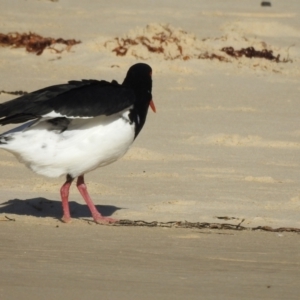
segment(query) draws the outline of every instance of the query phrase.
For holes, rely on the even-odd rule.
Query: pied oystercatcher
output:
[[[66,176],[66,181],[60,189],[63,211],[62,221],[67,222],[71,221],[68,199],[70,186],[73,180],[77,177],[77,187],[88,206],[95,222],[100,223],[112,223],[117,220],[100,215],[89,195],[84,180],[84,174],[95,169],[109,164],[117,160],[125,154],[141,130],[145,122],[149,106],[156,112],[151,93],[152,87],[151,67],[143,62],[131,66],[122,84],[118,84],[115,80],[111,82],[94,80],[70,81],[66,84],[56,85],[44,88],[9,101],[0,105],[0,124],[5,125],[13,123],[26,123],[14,129],[0,135],[0,147],[14,154],[19,160],[36,173],[50,177]]]

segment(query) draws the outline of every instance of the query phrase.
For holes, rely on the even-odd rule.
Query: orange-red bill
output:
[[[154,104],[153,100],[151,100],[149,105],[150,105],[151,108],[154,113],[156,113],[156,108]]]

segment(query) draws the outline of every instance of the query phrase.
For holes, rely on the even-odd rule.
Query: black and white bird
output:
[[[93,203],[88,193],[84,180],[84,174],[98,168],[114,162],[123,156],[127,151],[141,130],[145,122],[149,105],[155,113],[155,108],[152,98],[152,68],[148,65],[141,62],[130,67],[122,84],[118,84],[115,80],[111,82],[94,80],[70,81],[66,84],[55,85],[38,90],[2,104],[0,104],[0,124],[5,125],[13,123],[26,123],[14,129],[0,135],[0,148],[10,152],[35,173],[51,177],[66,176],[66,181],[60,189],[63,211],[63,221],[68,223],[71,219],[68,201],[70,187],[73,180],[77,177],[77,187],[88,206],[95,222],[105,224],[117,221],[101,215]]]

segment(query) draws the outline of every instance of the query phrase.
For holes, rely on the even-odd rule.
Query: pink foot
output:
[[[91,213],[94,220],[97,224],[109,224],[116,223],[118,220],[112,218],[104,217],[100,214],[92,201],[88,193],[87,188],[84,182],[84,178],[83,175],[81,176],[79,176],[77,182],[77,187],[82,196],[86,202],[88,207],[89,207]]]
[[[108,224],[112,224],[118,222],[118,220],[116,219],[111,218],[107,217],[104,217],[100,215],[96,216],[93,216],[93,218],[95,222],[95,223],[100,224],[104,224],[102,225]]]
[[[68,217],[64,215],[61,219],[62,222],[66,223],[70,223],[72,220],[70,216],[68,216]]]

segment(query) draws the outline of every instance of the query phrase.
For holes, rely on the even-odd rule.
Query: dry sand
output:
[[[18,0],[3,0],[0,5],[1,33],[31,31],[47,37],[82,40],[80,44],[60,53],[46,49],[40,57],[21,49],[0,48],[0,90],[9,91],[23,90],[28,92],[53,84],[63,83],[72,79],[91,79],[122,80],[129,66],[139,61],[144,61],[153,67],[153,94],[158,114],[150,112],[144,129],[126,156],[117,163],[88,174],[86,180],[95,202],[105,214],[121,219],[168,222],[172,221],[240,223],[249,228],[259,226],[300,228],[300,181],[299,176],[300,156],[299,98],[300,56],[300,6],[298,1],[271,1],[272,7],[260,7],[260,1],[144,1],[96,1],[60,0],[56,1]],[[203,293],[203,299],[288,299],[278,292],[250,295],[261,281],[264,287],[268,285],[268,268],[260,275],[256,274],[261,250],[258,246],[249,252],[249,260],[258,264],[241,274],[238,270],[246,265],[242,258],[233,269],[228,259],[206,260],[207,255],[221,243],[233,257],[253,246],[266,243],[273,256],[268,262],[277,282],[281,282],[280,290],[291,291],[289,299],[295,299],[300,287],[287,284],[299,277],[299,234],[288,234],[288,239],[279,239],[275,233],[234,233],[235,241],[229,239],[230,235],[210,235],[213,245],[202,248],[206,242],[198,230],[117,228],[89,226],[91,218],[75,187],[71,192],[71,207],[75,218],[70,226],[60,223],[61,207],[58,191],[64,179],[48,179],[37,176],[20,164],[8,153],[0,151],[0,219],[13,218],[15,222],[0,222],[2,239],[0,247],[4,266],[0,268],[0,296],[16,298],[26,291],[29,296],[25,299],[42,299],[37,295],[48,291],[46,277],[39,277],[40,267],[50,268],[49,289],[59,281],[59,297],[69,297],[68,289],[76,288],[81,273],[90,278],[86,288],[104,279],[109,282],[104,299],[107,299],[114,282],[118,286],[130,284],[138,286],[135,276],[150,284],[141,285],[141,293],[146,291],[145,299],[159,298],[149,294],[156,286],[149,283],[157,274],[161,263],[171,272],[160,275],[170,277],[174,261],[178,262],[178,270],[186,266],[186,272],[212,287],[204,290],[198,289],[194,277],[192,285],[179,278],[170,282],[161,299],[182,299],[189,289]],[[141,262],[130,265],[131,269],[114,277],[123,267],[119,260],[109,257],[106,266],[110,271],[103,271],[99,260],[99,281],[96,274],[90,276],[84,265],[96,272],[88,238],[78,238],[76,231],[93,239],[95,233],[100,239],[92,241],[99,257],[108,253],[119,253],[124,245],[133,251],[138,251],[134,245],[140,245],[142,251],[148,251],[146,257],[135,254]],[[260,58],[232,58],[220,49],[230,46],[237,50],[253,46],[257,50],[272,50],[275,57],[279,54],[281,63]],[[247,290],[244,295],[212,288],[217,283],[226,285],[227,276],[248,276]],[[175,244],[170,244],[171,257],[166,261],[167,249],[151,252],[144,240],[154,239],[152,247],[160,249],[172,235],[196,236],[197,243],[192,239],[180,239],[180,256],[177,252]],[[83,255],[83,250],[72,252],[72,259],[59,260],[57,268],[51,265],[60,255],[43,260],[44,251],[62,251],[63,256],[71,255],[68,249],[86,248],[88,257]],[[19,283],[29,270],[18,266],[33,264],[36,256],[44,263],[32,268],[24,284]],[[151,273],[142,261],[156,258],[156,271]],[[210,275],[193,268],[196,259],[205,265]],[[67,280],[68,290],[64,291],[62,279],[74,272],[74,281]],[[0,102],[14,99],[12,95],[0,93]],[[110,297],[132,295],[128,290],[121,290]],[[283,272],[278,261],[287,261],[289,271]],[[33,249],[27,262],[27,257],[18,253],[18,249],[27,252]],[[116,56],[117,50],[127,51],[125,56]],[[189,246],[193,251],[193,260],[188,260]],[[126,41],[135,41],[136,45],[124,46]],[[220,272],[216,271],[220,261],[224,267]],[[138,292],[135,299],[144,299]],[[283,252],[290,251],[288,260]],[[130,273],[129,284],[124,278]],[[125,262],[130,251],[123,256]],[[79,289],[85,292],[83,283]]]

